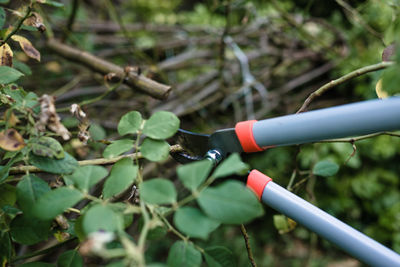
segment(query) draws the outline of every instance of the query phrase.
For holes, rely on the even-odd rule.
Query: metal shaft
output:
[[[325,212],[271,181],[264,188],[261,199],[267,205],[291,218],[322,237],[333,243],[356,258],[372,266],[400,266],[400,255],[384,246],[358,231]]]
[[[385,131],[400,130],[400,97],[393,97],[385,100],[374,100],[345,105],[285,116],[263,120],[254,123],[253,130],[254,139],[259,147],[280,146],[306,143],[311,142],[329,139],[338,138],[361,135]]]

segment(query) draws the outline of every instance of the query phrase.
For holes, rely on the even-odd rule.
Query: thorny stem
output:
[[[375,133],[361,136],[352,138],[347,138],[333,139],[318,141],[315,143],[335,143],[344,142],[353,143],[362,140],[378,136],[383,135],[393,136],[396,137],[400,137],[400,133],[386,132],[381,132],[379,133]]]
[[[24,21],[30,16],[31,12],[31,8],[32,7],[28,6],[26,14],[18,21],[17,25],[5,38],[5,39],[0,42],[0,46],[4,45],[11,37],[19,31],[22,26]]]
[[[245,226],[242,224],[241,223],[240,227],[242,234],[244,238],[247,251],[250,262],[253,267],[257,267],[257,265],[254,259],[250,244],[249,239],[249,237],[246,230]]]
[[[383,62],[361,68],[351,72],[337,79],[333,80],[326,84],[321,87],[309,95],[301,107],[296,113],[300,113],[305,111],[312,101],[326,92],[330,89],[345,82],[349,80],[370,72],[377,71],[388,67],[394,65],[394,62],[389,62],[385,61]]]

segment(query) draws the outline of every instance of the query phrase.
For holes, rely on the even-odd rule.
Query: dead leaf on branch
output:
[[[11,38],[20,44],[22,50],[24,51],[26,55],[40,62],[41,58],[40,52],[35,48],[29,40],[22,36],[18,35],[13,35]]]
[[[6,121],[8,126],[11,127],[12,127],[19,123],[20,121],[16,115],[10,110],[7,110],[4,114],[4,121]]]
[[[41,110],[39,121],[37,124],[37,129],[44,132],[46,127],[52,131],[58,134],[65,140],[69,140],[71,135],[64,125],[60,122],[60,118],[56,112],[55,103],[55,97],[45,94],[39,98]]]
[[[7,43],[6,43],[1,46],[0,47],[0,65],[5,66],[13,67],[12,66],[13,52],[10,47]]]
[[[9,130],[3,131],[0,132],[0,147],[5,150],[10,151],[17,151],[25,147],[25,143],[23,137],[14,129],[10,128]]]
[[[45,25],[43,24],[43,20],[41,16],[36,12],[32,12],[32,15],[27,18],[24,22],[25,25],[30,26],[37,28],[40,32],[44,32],[46,29]]]
[[[70,110],[70,111],[79,121],[78,129],[79,129],[78,137],[81,142],[86,146],[87,142],[90,138],[90,134],[88,130],[90,124],[86,114],[81,108],[78,104],[72,104]]]

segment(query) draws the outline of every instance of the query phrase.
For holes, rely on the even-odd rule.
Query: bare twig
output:
[[[324,140],[316,142],[317,143],[340,143],[338,142],[345,143],[353,143],[362,140],[378,136],[383,135],[393,136],[396,137],[400,137],[400,134],[391,132],[381,132],[379,133],[375,133],[361,136],[352,138],[346,138],[334,139]]]
[[[250,246],[249,237],[246,230],[245,226],[242,224],[241,223],[240,227],[242,234],[245,240],[246,250],[247,248],[248,257],[252,266],[254,267],[258,266],[257,265],[254,259],[252,251]]]
[[[68,35],[72,32],[73,27],[76,17],[79,6],[79,0],[73,0],[72,6],[72,10],[70,15],[68,18],[67,24],[66,26],[66,30],[64,33],[62,40],[63,40],[67,39]]]
[[[16,26],[13,29],[4,39],[5,40],[0,41],[0,46],[1,46],[7,42],[11,37],[19,31],[22,26],[24,21],[31,15],[31,8],[29,5],[27,8],[26,14],[18,21]]]
[[[123,158],[127,158],[138,159],[143,158],[142,154],[139,152],[135,152],[137,153],[134,153],[123,155],[116,157],[108,159],[104,158],[102,158],[87,160],[78,161],[79,166],[92,165],[107,165],[112,164]],[[44,171],[34,166],[16,166],[10,168],[10,174],[22,174],[28,172],[34,173],[35,172],[44,172]],[[180,145],[172,145],[170,148],[170,152],[177,152],[182,151],[182,149]]]
[[[367,73],[383,69],[393,65],[395,63],[393,62],[383,62],[364,67],[351,72],[337,79],[333,80],[326,84],[321,87],[309,95],[307,99],[304,102],[302,106],[296,113],[300,113],[305,111],[311,102],[316,98],[320,96],[330,89],[347,81]]]
[[[165,85],[133,72],[125,73],[123,68],[110,62],[95,56],[85,51],[80,50],[60,42],[54,39],[49,39],[47,42],[47,46],[53,51],[63,57],[81,64],[91,69],[104,75],[110,73],[114,73],[120,79],[127,75],[123,82],[130,86],[138,89],[144,93],[158,99],[165,99],[168,95],[171,89],[171,86]]]

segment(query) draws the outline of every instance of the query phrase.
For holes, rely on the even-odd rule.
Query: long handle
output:
[[[282,213],[341,248],[348,253],[358,259],[372,266],[400,266],[400,255],[391,250],[339,220],[273,182],[272,179],[256,170],[252,170],[248,178],[247,184],[265,204]]]
[[[361,135],[385,131],[400,130],[400,97],[392,97],[392,98],[381,100],[373,100],[361,102],[296,114],[279,117],[258,121],[249,121],[241,122],[236,125],[235,130],[242,147],[245,152],[253,152],[260,151],[268,147],[307,143],[312,142],[329,139]]]

